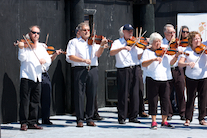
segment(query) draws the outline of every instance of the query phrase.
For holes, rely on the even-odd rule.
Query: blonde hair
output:
[[[192,44],[193,38],[196,37],[194,36],[198,34],[200,37],[201,39],[201,34],[199,32],[195,31],[191,31],[188,36],[188,42],[189,46],[193,47],[192,46]]]

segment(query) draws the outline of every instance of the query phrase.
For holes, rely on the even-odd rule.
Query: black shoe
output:
[[[92,119],[95,120],[103,120],[103,117],[102,117],[98,115],[94,115]]]
[[[185,116],[181,116],[180,119],[181,120],[186,120]]]
[[[136,118],[132,119],[129,119],[129,122],[138,123],[142,123]]]
[[[173,117],[169,116],[168,115],[167,120],[172,120],[172,118]]]
[[[125,120],[123,119],[121,120],[119,120],[119,124],[126,124]]]
[[[53,125],[53,123],[48,119],[44,120],[42,120],[42,124],[51,125]]]

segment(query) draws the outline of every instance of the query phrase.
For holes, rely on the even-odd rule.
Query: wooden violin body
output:
[[[206,45],[202,44],[200,46],[198,46],[195,48],[195,51],[197,54],[201,54],[204,51],[205,54],[207,54],[207,49],[206,49]],[[204,50],[205,50],[205,51]]]
[[[146,49],[147,45],[148,47],[148,42],[145,41],[147,40],[143,37],[139,38],[132,37],[131,39],[127,40],[127,45],[130,46],[134,45],[140,48],[145,49]],[[140,41],[137,41],[137,39],[140,39]]]
[[[104,39],[104,36],[100,35],[94,35],[96,36],[92,35],[88,40],[88,44],[91,45],[94,43],[99,44],[101,43],[102,39]],[[114,41],[107,39],[109,43],[110,41],[111,43]]]
[[[169,49],[166,51],[166,49],[165,48],[160,48],[155,51],[155,53],[157,56],[163,56],[165,53],[169,55],[175,55],[177,52],[180,52],[176,50],[175,48],[171,48],[171,49]],[[188,53],[182,52],[182,54],[185,54],[186,55],[189,56],[189,54]],[[166,52],[165,51],[166,51]]]

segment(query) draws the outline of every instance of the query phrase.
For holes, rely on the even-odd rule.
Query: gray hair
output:
[[[78,30],[82,30],[82,27],[85,26],[89,26],[89,24],[84,22],[83,22],[79,24],[78,24],[77,28]]]
[[[29,30],[32,31],[32,28],[35,27],[36,27],[40,30],[41,30],[39,26],[37,25],[33,25],[29,27]]]
[[[168,27],[173,28],[174,30],[174,26],[171,24],[166,24],[163,29],[163,32],[166,32]]]
[[[161,42],[163,38],[159,33],[155,32],[150,35],[149,44],[150,44],[154,43],[152,42],[156,40],[161,40]]]
[[[119,30],[118,29],[120,37],[123,37],[124,36],[123,29],[124,26],[121,26]]]

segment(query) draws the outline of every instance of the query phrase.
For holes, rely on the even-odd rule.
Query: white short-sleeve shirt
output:
[[[161,63],[158,62],[160,61],[153,61],[150,65],[146,67],[142,67],[144,74],[144,76],[149,77],[150,77],[155,80],[160,81],[164,81],[171,80],[172,78],[171,70],[170,66],[170,62],[172,59],[172,57],[168,55],[165,54],[163,58]],[[142,56],[141,61],[142,62],[152,59],[156,58],[157,56],[154,51],[152,51],[149,49],[145,49]]]
[[[185,62],[187,63],[192,62],[196,63],[195,64],[194,68],[189,67],[191,66],[186,66],[186,69],[185,74],[188,78],[195,79],[202,79],[207,77],[207,64],[206,66],[207,57],[205,53],[202,55],[198,61],[198,62],[195,61],[199,58],[200,54],[195,53],[191,48],[192,47],[187,47],[185,51],[183,52],[189,53],[189,56],[183,55],[180,56],[183,57],[187,60]]]
[[[131,51],[123,50],[122,50],[118,53],[115,55],[116,61],[115,67],[116,66],[118,68],[122,68],[131,66],[138,65],[141,63],[138,59],[138,55],[143,53],[143,49],[139,48],[135,46],[133,47],[132,47]],[[127,46],[127,43],[123,36],[122,38],[120,38],[114,41],[112,45],[111,50],[113,50],[123,47]]]
[[[98,57],[94,54],[98,51],[99,47],[101,46],[96,44],[92,45],[88,45],[87,41],[83,40],[80,36],[80,38],[76,40],[78,41],[74,41],[71,43],[69,43],[68,50],[68,56],[73,55],[83,59],[91,59],[91,64],[89,65],[93,66],[98,66]],[[83,62],[74,62],[74,61],[70,64],[72,64],[72,67],[77,66],[88,66],[88,64],[87,64]]]

